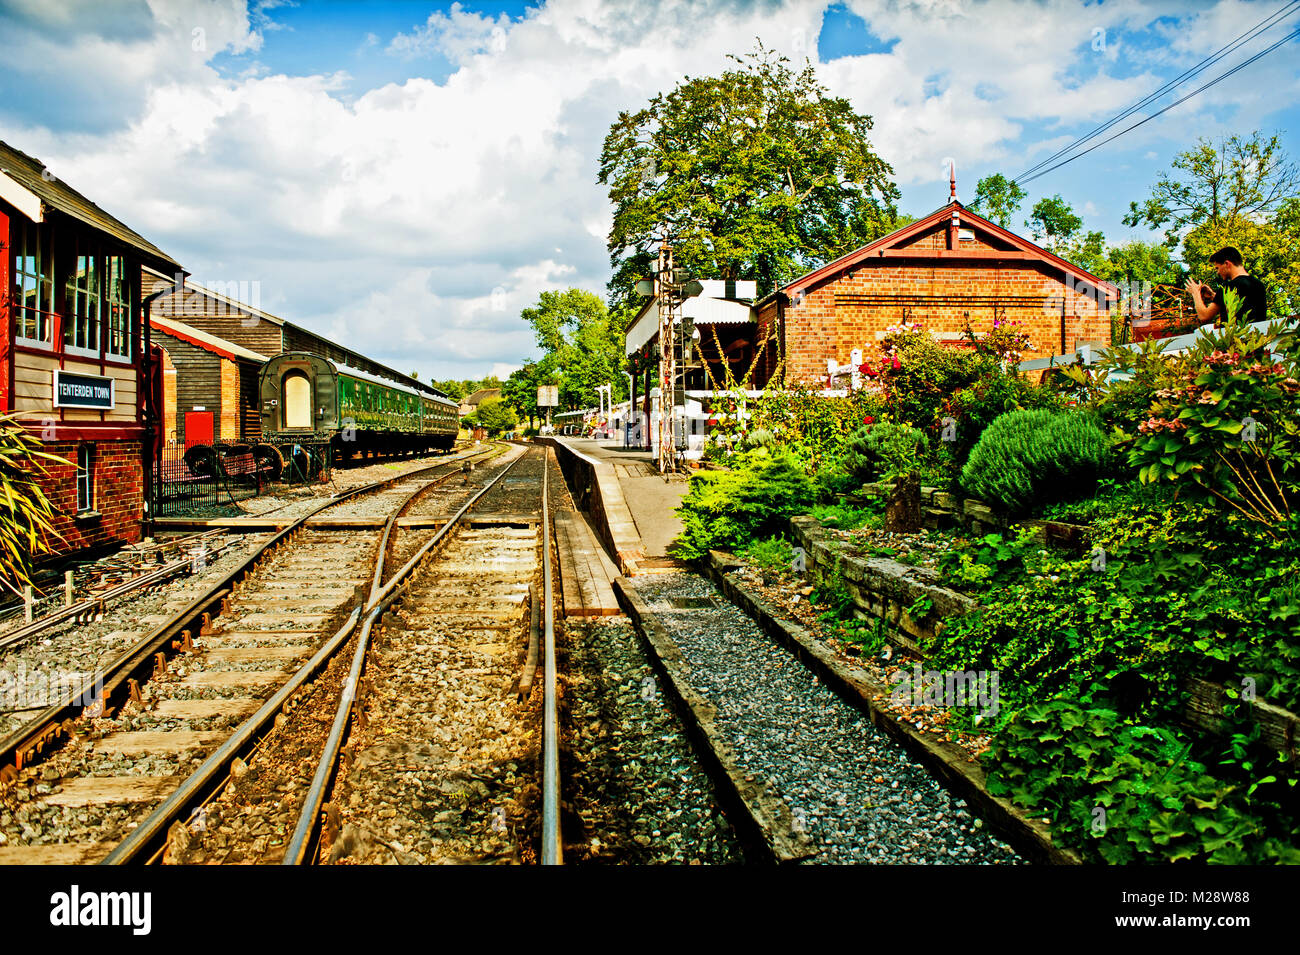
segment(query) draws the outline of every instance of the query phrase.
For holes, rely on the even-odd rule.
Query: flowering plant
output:
[[[1019,364],[1026,352],[1036,350],[1028,332],[1020,322],[995,317],[992,328],[981,337],[977,337],[968,323],[964,332],[977,353],[992,356],[1007,365]]]
[[[1147,419],[1139,424],[1129,457],[1143,483],[1168,482],[1184,483],[1223,502],[1241,514],[1273,528],[1291,519],[1291,503],[1300,493],[1300,427],[1296,419],[1300,381],[1293,361],[1288,354],[1274,355],[1274,349],[1283,349],[1281,328],[1275,326],[1262,333],[1230,323],[1189,355],[1177,380],[1153,392]]]

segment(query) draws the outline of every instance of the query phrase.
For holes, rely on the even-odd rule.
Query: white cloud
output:
[[[3,138],[49,162],[62,176],[176,256],[199,278],[260,280],[263,306],[427,378],[478,374],[528,357],[535,344],[517,314],[547,288],[572,284],[600,292],[608,278],[609,204],[595,180],[601,140],[619,110],[635,108],[688,75],[709,75],[731,66],[725,55],[752,50],[754,37],[797,60],[813,58],[828,0],[752,3],[745,0],[559,0],[529,11],[521,22],[469,12],[457,4],[394,38],[359,36],[352,49],[380,46],[410,65],[412,78],[345,100],[340,93],[346,74],[288,76],[265,69],[274,51],[262,50],[268,6],[251,16],[240,2],[156,1],[138,8],[131,29],[114,25],[88,1],[76,15],[28,0],[16,20],[33,44],[5,44],[0,69],[38,78],[60,71],[83,90],[102,86],[122,103],[107,129],[30,122]],[[980,164],[1029,165],[1073,139],[1074,123],[1102,120],[1158,84],[1125,34],[1161,14],[1184,15],[1174,2],[1139,4],[1131,0],[1085,7],[1059,0],[1037,3],[851,2],[879,38],[897,41],[890,52],[817,63],[821,80],[875,119],[873,143],[924,212],[948,195],[944,156],[956,158],[961,193],[974,190],[961,171]],[[1238,2],[1171,37],[1184,61],[1221,42]],[[1167,137],[1200,115],[1196,111],[1148,124],[1132,145],[1167,157]],[[218,53],[261,53],[263,66],[217,72],[211,60]],[[445,83],[419,77],[437,57],[455,66]],[[1223,89],[1247,111],[1265,109],[1256,92]],[[1294,68],[1273,64],[1274,89],[1295,88]],[[1096,28],[1108,30],[1106,51],[1090,49]],[[192,50],[195,29],[204,30],[205,49]]]

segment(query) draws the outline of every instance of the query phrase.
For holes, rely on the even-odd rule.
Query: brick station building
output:
[[[758,339],[777,338],[785,361],[784,374],[786,381],[826,382],[828,361],[848,366],[854,349],[872,350],[892,324],[919,323],[934,339],[953,347],[965,347],[967,322],[977,335],[992,328],[994,318],[1019,322],[1029,334],[1033,349],[1022,357],[1029,359],[1071,353],[1085,343],[1097,348],[1110,346],[1109,310],[1118,290],[1085,270],[970,211],[957,200],[954,181],[948,204],[907,226],[790,282],[753,305]]]
[[[55,543],[62,554],[140,541],[144,502],[144,457],[147,434],[142,400],[148,384],[148,338],[142,322],[141,271],[145,264],[172,274],[183,271],[172,258],[64,182],[52,176],[40,161],[0,142],[0,383],[0,406],[43,441],[44,449],[67,460],[68,464],[48,464],[40,483],[56,509],[55,527],[65,540]]]

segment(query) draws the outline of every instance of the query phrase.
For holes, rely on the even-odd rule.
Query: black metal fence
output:
[[[258,496],[271,487],[329,481],[332,465],[330,444],[326,443],[298,444],[279,448],[268,445],[227,444],[183,446],[171,443],[161,449],[152,471],[154,512],[159,516],[187,514],[199,509],[220,507]]]

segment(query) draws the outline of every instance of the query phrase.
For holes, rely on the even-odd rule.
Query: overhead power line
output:
[[[1143,125],[1220,82],[1300,35],[1299,28],[1274,43],[1194,90],[1176,100],[1147,117],[1084,150],[1032,175],[1015,180],[1018,184],[1023,185],[1051,172]]]
[[[1219,49],[1112,118],[1026,170],[1014,179],[1019,183],[1073,150],[1104,132],[1147,105],[1163,96],[1187,80],[1196,76],[1246,43],[1270,29],[1282,20],[1297,12],[1300,0],[1292,0]]]

